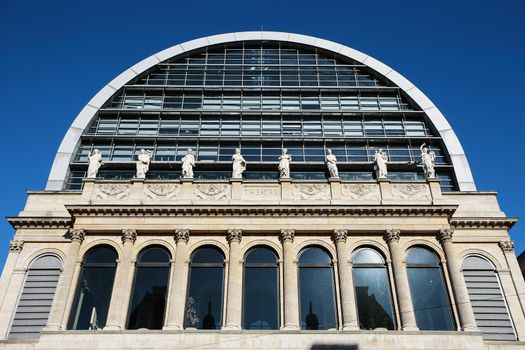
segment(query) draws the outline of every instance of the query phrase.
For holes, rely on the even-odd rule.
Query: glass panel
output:
[[[299,264],[307,264],[324,265],[331,266],[332,261],[330,257],[323,249],[316,247],[310,247],[303,250],[300,255],[299,260]]]
[[[276,264],[277,262],[277,258],[275,254],[271,249],[263,247],[258,247],[250,250],[247,254],[245,260],[245,264],[271,263]]]
[[[374,250],[372,249],[364,248],[366,249],[360,249],[356,252],[354,253],[353,258],[353,263],[356,264],[384,264],[384,260],[380,254]]]
[[[89,252],[84,261],[84,264],[88,264],[105,263],[114,264],[117,258],[116,252],[111,247],[103,246],[102,247],[98,247]]]
[[[184,317],[184,324],[186,328],[209,329],[221,329],[223,290],[223,267],[191,267],[190,272],[188,292]],[[210,251],[213,249],[202,249]]]
[[[220,251],[215,248],[208,247],[206,248],[200,248],[192,257],[191,262],[192,264],[205,263],[215,263],[222,264],[224,261],[224,257]]]
[[[434,253],[427,249],[420,247],[413,247],[408,250],[406,259],[408,264],[417,264],[434,265],[438,265],[439,261],[437,257]]]
[[[299,274],[300,308],[300,317],[301,329],[312,330],[336,329],[336,323],[333,278],[332,268],[315,268],[299,267]]]
[[[140,256],[139,261],[141,263],[169,263],[169,262],[171,258],[167,250],[163,248],[157,247],[153,247],[155,248],[150,248],[148,249]]]
[[[279,329],[279,290],[278,281],[279,279],[277,266],[273,267],[245,267],[244,274],[243,329]],[[270,251],[267,249],[255,249],[255,251],[263,250]]]

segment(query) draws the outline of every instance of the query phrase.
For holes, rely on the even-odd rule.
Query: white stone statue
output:
[[[387,168],[387,164],[388,158],[386,152],[384,152],[381,148],[375,152],[374,157],[374,168],[376,172],[377,179],[383,179],[387,178],[388,173]]]
[[[244,158],[242,156],[240,152],[240,149],[236,148],[235,151],[234,155],[232,157],[233,164],[232,167],[232,178],[235,179],[242,179],[242,175],[243,173],[246,169],[246,162]]]
[[[278,167],[280,174],[280,178],[283,179],[289,179],[290,177],[290,162],[292,161],[292,157],[288,154],[287,153],[287,149],[282,149],[282,153],[280,157],[279,158],[279,163]]]
[[[87,178],[96,178],[98,172],[102,164],[102,157],[101,152],[97,149],[95,149],[92,154],[92,155],[89,156],[89,164],[87,172]]]
[[[330,178],[339,178],[337,164],[337,159],[335,155],[333,155],[331,149],[327,149],[326,154],[325,160],[330,176]]]
[[[191,148],[187,150],[187,154],[182,158],[182,178],[189,179],[193,179],[194,175],[193,170],[194,165],[195,167],[195,158],[192,152]]]
[[[421,153],[421,159],[423,166],[423,168],[426,178],[434,178],[436,177],[435,170],[435,159],[436,157],[434,152],[429,150],[429,149],[424,142],[420,147]]]
[[[152,152],[148,150],[148,151],[141,149],[136,164],[136,178],[140,178],[145,179],[148,171],[152,156]]]

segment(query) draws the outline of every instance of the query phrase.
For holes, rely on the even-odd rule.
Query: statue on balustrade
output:
[[[339,178],[338,170],[337,165],[337,160],[336,156],[332,154],[332,150],[331,149],[327,149],[326,154],[325,161],[329,172],[330,178]]]
[[[242,179],[242,175],[245,170],[246,170],[246,162],[240,152],[240,149],[236,148],[235,151],[234,155],[232,157],[233,164],[232,167],[232,178],[235,179]]]
[[[95,149],[92,154],[92,155],[89,156],[89,164],[87,172],[87,178],[96,178],[99,170],[102,165],[102,157],[101,152],[97,149]]]
[[[287,149],[282,149],[282,153],[280,157],[279,158],[279,163],[278,167],[280,175],[280,179],[290,179],[290,162],[292,161],[292,157],[288,154],[287,153]]]
[[[423,166],[423,168],[426,178],[434,178],[436,177],[435,168],[435,157],[436,159],[435,153],[428,148],[425,143],[423,143],[420,148],[421,152],[421,159]]]
[[[193,179],[194,175],[193,168],[195,165],[195,158],[193,154],[193,153],[191,148],[187,150],[187,154],[182,158],[182,178],[189,179]]]
[[[376,175],[377,179],[386,179],[388,174],[387,168],[387,164],[388,158],[387,154],[381,148],[375,152],[374,157],[374,168],[376,171]]]
[[[146,179],[146,175],[149,170],[149,168],[152,156],[152,152],[148,150],[141,149],[136,164],[136,178]]]

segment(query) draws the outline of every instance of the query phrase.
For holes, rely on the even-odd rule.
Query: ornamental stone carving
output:
[[[280,179],[290,179],[290,164],[292,160],[292,157],[288,154],[287,153],[287,149],[282,149],[282,152],[280,158],[279,156],[279,161],[278,168],[280,176]]]
[[[132,242],[130,243],[134,244],[137,238],[137,233],[135,229],[123,229],[121,239],[123,244],[127,242]]]
[[[240,229],[229,229],[227,233],[226,239],[230,245],[233,242],[240,243],[242,238],[242,230]]]
[[[442,244],[444,243],[452,240],[452,238],[454,231],[453,229],[440,229],[436,236],[436,239]]]
[[[229,185],[225,184],[210,183],[208,184],[197,184],[194,189],[194,194],[196,198],[200,200],[223,200],[229,198]]]
[[[341,188],[342,194],[351,198],[351,199],[370,200],[380,199],[381,197],[379,186],[376,184],[369,184],[360,183],[356,184],[343,184]]]
[[[387,157],[386,151],[385,153],[381,147],[380,149],[375,151],[374,158],[374,168],[376,171],[376,175],[377,179],[386,179],[388,174],[387,167],[388,155]]]
[[[24,241],[22,240],[12,240],[11,239],[9,248],[10,252],[19,252],[23,249],[24,243]]]
[[[96,187],[96,199],[122,199],[129,196],[130,190],[130,185],[128,184],[108,183],[110,184],[101,184]]]
[[[435,168],[435,159],[436,157],[434,152],[429,150],[429,149],[424,142],[420,147],[421,153],[421,161],[423,165],[423,168],[426,178],[434,178],[436,177]]]
[[[232,157],[232,178],[235,179],[242,179],[243,172],[246,170],[246,162],[241,153],[239,148],[236,148],[235,151],[234,155]]]
[[[393,242],[398,242],[400,237],[400,229],[386,229],[384,234],[383,237],[383,238],[387,244]]]
[[[77,241],[81,243],[84,241],[85,235],[85,231],[82,229],[71,229],[68,231],[67,238],[68,238],[72,241]]]
[[[513,252],[515,247],[514,242],[513,240],[509,240],[505,241],[501,241],[498,243],[503,252]]]
[[[177,245],[180,241],[181,242],[187,243],[189,240],[190,230],[188,229],[176,229],[175,232],[174,239]]]
[[[169,200],[179,196],[181,190],[180,185],[176,184],[169,184],[158,183],[154,184],[147,184],[144,189],[144,192],[147,197],[154,200]]]
[[[146,179],[146,175],[149,170],[150,165],[153,154],[150,150],[141,149],[136,164],[136,178]]]
[[[332,239],[334,243],[342,242],[346,242],[348,233],[349,232],[345,229],[335,229],[332,234]]]
[[[294,200],[325,200],[330,199],[330,190],[329,185],[325,184],[315,184],[294,184],[292,187],[292,194]]]
[[[99,170],[102,165],[102,157],[101,152],[97,149],[95,149],[91,155],[89,157],[89,164],[87,172],[87,178],[96,178],[97,174]]]
[[[293,242],[295,233],[295,230],[291,229],[281,229],[280,236],[280,241],[283,243],[289,241],[289,242]]]
[[[327,148],[326,153],[325,162],[326,164],[331,178],[339,178],[338,170],[337,165],[337,160],[336,156],[332,154],[332,150]]]
[[[415,184],[411,183],[409,184],[392,184],[391,189],[392,187],[392,195],[394,198],[423,200],[421,199],[431,199],[431,196],[429,188],[426,184]]]
[[[195,166],[195,158],[192,152],[193,152],[191,148],[187,150],[187,154],[182,158],[182,178],[185,179],[193,179],[194,175],[193,169]]]

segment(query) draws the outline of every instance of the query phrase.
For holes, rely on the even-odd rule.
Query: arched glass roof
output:
[[[415,87],[405,89],[408,82],[391,70],[384,74],[385,66],[369,57],[343,46],[313,38],[299,36],[294,40],[286,33],[248,32],[229,35],[211,37],[177,46],[155,55],[124,73],[100,92],[81,113],[66,136],[57,156],[48,184],[48,189],[79,189],[85,174],[89,154],[96,148],[102,152],[105,164],[99,173],[102,178],[131,178],[134,174],[134,161],[141,148],[151,150],[154,156],[148,176],[155,179],[176,178],[180,176],[180,166],[175,165],[190,147],[197,156],[196,179],[228,179],[230,175],[230,160],[235,148],[239,148],[248,162],[247,179],[276,179],[278,175],[276,166],[281,148],[287,148],[292,156],[292,178],[316,180],[325,179],[324,153],[329,147],[337,157],[341,178],[346,179],[373,179],[372,156],[379,147],[387,152],[390,160],[389,172],[393,179],[421,179],[423,175],[419,162],[419,145],[427,143],[437,155],[436,162],[444,190],[469,190],[474,188],[466,159],[452,131],[443,117]]]

